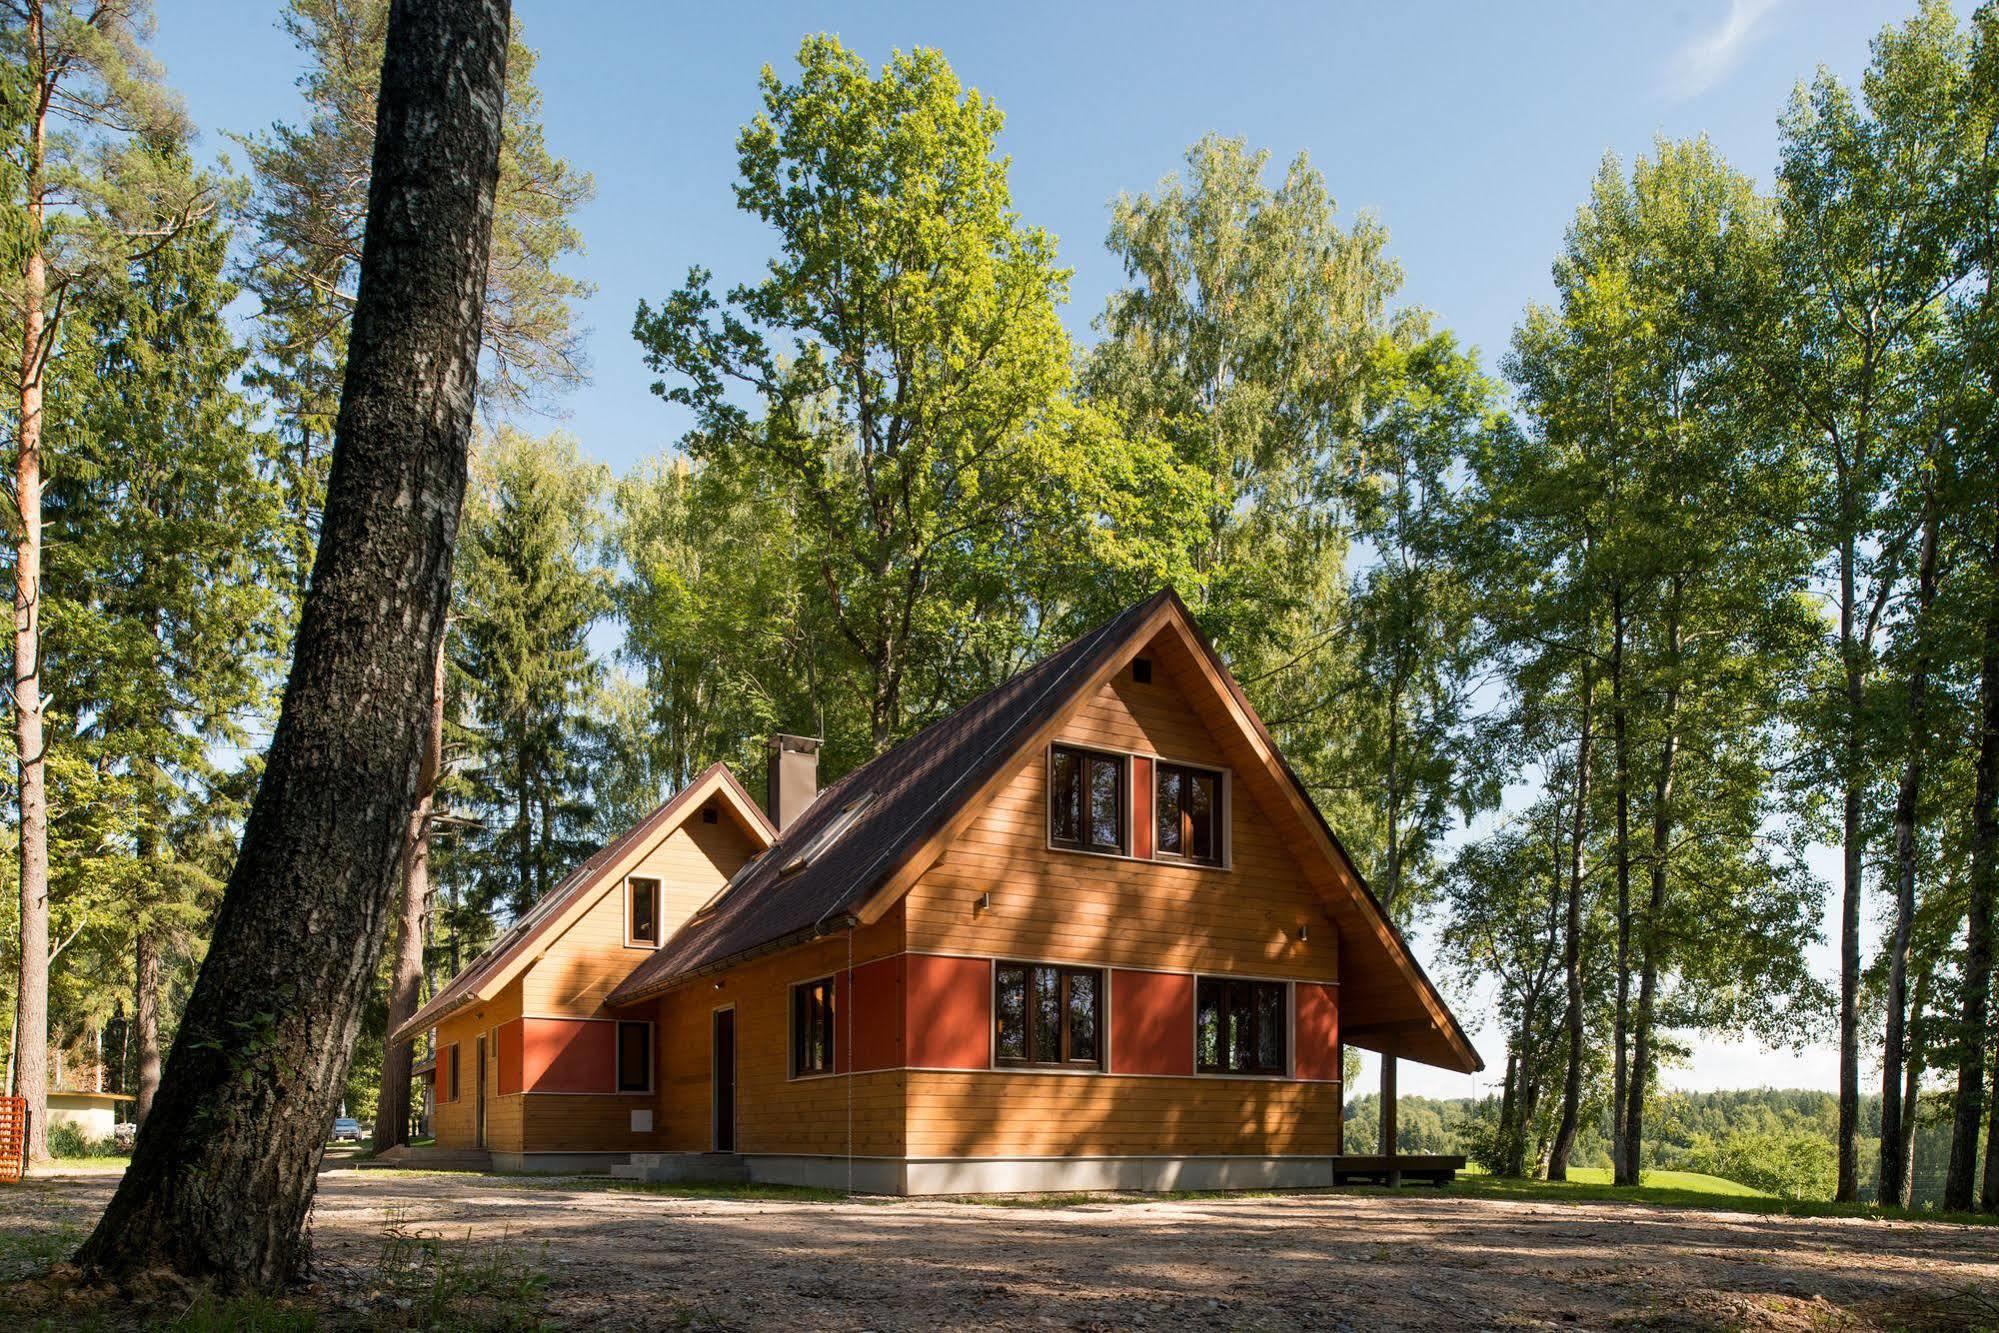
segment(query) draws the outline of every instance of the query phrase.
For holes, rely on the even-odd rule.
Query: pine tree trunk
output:
[[[1904,1029],[1908,999],[1908,967],[1915,910],[1915,886],[1919,849],[1916,845],[1918,805],[1924,769],[1927,672],[1922,641],[1937,579],[1937,510],[1933,494],[1926,494],[1913,633],[1917,652],[1907,684],[1907,751],[1897,794],[1894,821],[1896,848],[1896,914],[1885,1003],[1880,1140],[1876,1199],[1886,1202],[1901,1199],[1907,1192],[1907,1160],[1902,1151]]]
[[[497,165],[509,23],[508,0],[396,0],[390,10],[361,276],[320,541],[280,717],[207,955],[174,1043],[154,1110],[107,1211],[77,1257],[87,1274],[111,1281],[160,1267],[231,1288],[272,1288],[298,1275],[306,1256],[304,1229],[319,1165],[399,886],[398,863],[419,777],[436,651],[447,613],[452,552],[464,493]]]
[[[22,330],[17,401],[16,512],[20,525],[16,545],[13,688],[17,765],[19,928],[19,962],[12,1077],[12,1093],[28,1102],[26,1157],[31,1162],[47,1159],[49,918],[47,824],[42,703],[40,693],[40,575],[43,519],[41,453],[44,422],[42,375],[46,350],[47,269],[43,245],[46,128],[49,111],[46,82],[38,82],[28,138],[26,170],[26,248],[21,295]],[[26,47],[32,52],[42,45],[42,12],[38,2],[26,5]]]
[[[416,798],[403,851],[403,894],[396,926],[396,951],[389,990],[383,1067],[372,1143],[376,1153],[408,1143],[413,1050],[411,1041],[394,1041],[392,1034],[418,1010],[423,974],[423,922],[429,894],[428,863],[432,810],[441,768],[445,673],[444,641],[441,637],[433,668],[429,727]]]
[[[1581,711],[1577,742],[1575,791],[1570,836],[1569,884],[1565,912],[1564,963],[1566,1002],[1564,1021],[1567,1045],[1562,1105],[1556,1135],[1550,1151],[1547,1179],[1565,1182],[1568,1162],[1579,1130],[1584,1042],[1581,952],[1583,879],[1588,827],[1587,811],[1589,798],[1594,676],[1587,656],[1581,667]]]
[[[159,1035],[160,959],[156,933],[150,924],[142,924],[136,933],[134,962],[135,970],[134,1014],[138,1049],[133,1122],[142,1127],[150,1115],[161,1077],[161,1060]]]
[[[1963,1211],[1971,1208],[1980,1126],[1985,1114],[1985,1069],[1988,1053],[1988,1008],[1992,969],[1992,903],[1999,886],[1999,487],[1994,488],[1991,516],[1992,529],[1984,569],[1987,582],[1980,670],[1979,733],[1976,750],[1967,924],[1965,940],[1957,1088],[1954,1100],[1951,1149],[1944,1194],[1944,1208]],[[1989,1210],[1999,1204],[1999,1152],[1999,1114],[1993,1115],[1994,1138],[1987,1152],[1981,1206]]]

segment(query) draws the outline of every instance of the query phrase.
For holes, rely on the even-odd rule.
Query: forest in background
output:
[[[1127,281],[1074,339],[1057,239],[1012,210],[999,109],[926,49],[874,66],[830,37],[807,38],[738,140],[737,204],[772,236],[763,277],[719,293],[702,269],[635,309],[635,349],[694,427],[654,461],[616,478],[545,417],[589,380],[568,272],[591,180],[546,145],[526,33],[511,56],[472,492],[462,526],[430,782],[408,833],[406,899],[348,1085],[352,1113],[407,1097],[407,1053],[384,1052],[381,1034],[597,846],[717,758],[753,776],[769,731],[820,734],[835,777],[1165,583],[1181,590],[1396,919],[1429,924],[1440,974],[1498,997],[1483,1043],[1503,1090],[1462,1140],[1501,1173],[1609,1162],[1620,1181],[1691,1152],[1657,1073],[1693,1034],[1840,1039],[1843,1083],[1832,1112],[1740,1131],[1822,1135],[1838,1197],[1904,1198],[1941,1133],[1954,1205],[1999,1202],[1992,1169],[1991,902],[1999,852],[1999,296],[1999,20],[1930,3],[1880,37],[1861,88],[1815,77],[1781,111],[1782,163],[1765,189],[1695,139],[1601,167],[1555,255],[1553,303],[1529,307],[1492,375],[1434,314],[1409,306],[1380,220],[1342,217],[1320,173],[1209,135],[1154,190],[1115,202],[1105,238]],[[282,13],[304,64],[298,120],[240,134],[243,178],[194,163],[186,117],[147,50],[144,6],[22,3],[0,9],[8,339],[16,678],[5,975],[10,1085],[83,1077],[149,1097],[230,865],[313,557],[361,245],[385,2],[293,0]],[[1804,849],[1841,847],[1834,920]],[[1841,952],[1830,985],[1803,957],[1824,936]]]

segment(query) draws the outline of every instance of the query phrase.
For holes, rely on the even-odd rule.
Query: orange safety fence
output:
[[[26,1148],[28,1107],[26,1099],[17,1097],[0,1097],[0,1183],[20,1181],[23,1174]]]

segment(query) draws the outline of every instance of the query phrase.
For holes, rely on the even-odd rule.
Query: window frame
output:
[[[1228,770],[1152,756],[1153,788],[1151,804],[1152,832],[1152,860],[1210,868],[1225,868],[1229,863],[1229,783]],[[1215,784],[1212,814],[1212,856],[1200,857],[1185,851],[1168,851],[1161,848],[1158,824],[1162,807],[1161,786],[1168,773],[1185,778],[1197,775],[1213,777]],[[1183,801],[1180,822],[1180,844],[1183,849],[1191,845],[1194,818]]]
[[[648,1095],[654,1092],[656,1059],[654,1025],[651,1021],[615,1019],[614,1092],[619,1095]],[[644,1036],[643,1044],[645,1081],[643,1086],[628,1086],[625,1063],[625,1038],[627,1029],[642,1029]]]
[[[1015,959],[995,959],[993,966],[992,1020],[990,1042],[994,1070],[1033,1070],[1102,1073],[1107,1069],[1108,1042],[1107,967],[1043,962]],[[1083,973],[1095,978],[1092,1013],[1096,1052],[1092,1058],[1037,1059],[1035,1023],[1028,1017],[1036,988],[1034,977],[1035,972],[1055,972],[1059,977],[1058,1010],[1061,1016],[1059,1042],[1064,1053],[1074,1045],[1069,1020],[1070,979]],[[1001,1054],[1001,975],[1011,969],[1025,972],[1023,1003],[1023,1058]]]
[[[1197,1076],[1243,1078],[1290,1078],[1294,1050],[1292,982],[1286,980],[1218,974],[1196,974],[1194,1000],[1194,1071]],[[1260,1048],[1260,1024],[1255,994],[1261,988],[1273,989],[1278,993],[1279,1059],[1277,1066],[1233,1067],[1229,1064],[1232,1046],[1228,1039],[1231,990],[1238,985],[1251,987],[1251,997],[1248,1011],[1252,1023],[1250,1041],[1252,1049]],[[1202,1060],[1201,1037],[1204,989],[1212,984],[1221,988],[1220,1031],[1218,1042],[1221,1064],[1208,1064]]]
[[[793,1080],[829,1077],[841,1073],[838,1026],[840,997],[837,973],[793,983],[790,988],[790,1026],[789,1077]],[[823,987],[825,991],[824,1021],[826,1026],[824,1047],[825,1053],[824,1067],[808,1067],[806,1059],[810,993]]]
[[[1051,849],[1095,855],[1129,857],[1132,843],[1131,814],[1131,754],[1057,741],[1049,744],[1046,768],[1046,807],[1045,836]],[[1084,769],[1078,776],[1078,828],[1085,829],[1089,823],[1088,766],[1091,761],[1105,761],[1115,766],[1117,774],[1117,791],[1115,802],[1117,829],[1115,846],[1104,846],[1090,842],[1086,834],[1079,840],[1063,839],[1056,834],[1057,801],[1056,768],[1058,757],[1065,753],[1077,756]]]
[[[459,1047],[460,1042],[452,1042],[442,1049],[450,1054],[446,1062],[447,1076],[447,1094],[442,1100],[448,1103],[455,1103],[461,1100],[462,1092]]]
[[[655,950],[662,945],[663,881],[659,876],[645,875],[628,875],[625,880],[624,947]],[[652,912],[652,936],[649,940],[638,936],[633,931],[634,922],[635,887],[642,884],[651,884]]]

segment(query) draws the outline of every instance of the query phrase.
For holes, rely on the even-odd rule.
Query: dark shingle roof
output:
[[[1128,608],[1035,665],[839,780],[824,791],[709,911],[698,914],[606,997],[612,1005],[647,998],[684,976],[838,926],[897,869],[904,857],[944,825],[1038,727],[1072,698],[1076,687],[1126,644],[1133,629],[1173,595],[1169,589]],[[785,876],[781,869],[853,803],[869,795],[873,799],[842,834],[801,869]]]

